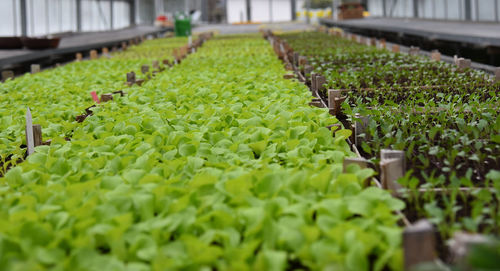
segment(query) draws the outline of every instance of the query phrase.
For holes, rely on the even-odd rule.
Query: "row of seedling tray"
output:
[[[269,31],[264,32],[264,37],[269,40],[279,58],[283,60],[286,68],[294,73],[285,76],[289,78],[295,77],[309,86],[313,97],[312,106],[328,108],[331,115],[336,116],[345,127],[353,130],[349,142],[359,157],[345,160],[344,165],[355,163],[362,167],[370,167],[379,172],[379,180],[375,179],[370,185],[376,185],[392,191],[393,195],[406,201],[407,207],[402,215],[402,222],[406,227],[403,237],[405,256],[405,269],[424,262],[435,261],[440,257],[447,262],[461,262],[466,257],[460,251],[475,243],[485,243],[489,239],[482,234],[498,235],[500,218],[498,203],[500,196],[500,122],[499,114],[500,69],[496,69],[495,77],[470,69],[470,60],[455,57],[455,66],[440,61],[441,55],[435,50],[430,55],[430,59],[422,57],[417,47],[411,47],[407,54],[401,54],[399,45],[393,45],[389,52],[384,41],[321,28],[320,31],[282,34],[278,37]]]
[[[126,81],[125,85],[129,87],[136,85],[141,86],[146,80],[150,80],[160,72],[164,71],[166,66],[171,67],[176,64],[180,64],[182,60],[188,56],[188,54],[196,52],[197,49],[202,46],[204,42],[213,37],[213,32],[200,34],[197,39],[191,42],[191,38],[188,44],[179,48],[173,50],[173,55],[174,59],[172,62],[166,59],[161,61],[162,66],[158,60],[152,60],[152,66],[145,65],[141,65],[141,72],[145,78],[137,80],[135,72],[132,71],[126,74]],[[51,139],[44,141],[42,138],[42,128],[40,124],[33,124],[31,111],[28,106],[26,113],[26,125],[25,129],[26,141],[26,146],[20,146],[26,149],[24,159],[35,151],[35,147],[42,145],[50,145]],[[80,123],[93,114],[92,108],[103,102],[107,102],[113,100],[113,95],[123,96],[127,94],[122,90],[118,90],[110,93],[103,93],[99,97],[95,91],[89,93],[96,104],[86,108],[84,113],[76,116],[75,121]],[[96,50],[91,50],[89,55],[91,60],[97,60],[99,56]],[[36,64],[31,66],[33,74],[40,71],[40,66]],[[108,49],[103,47],[102,57],[110,57]],[[82,61],[82,54],[77,52],[75,61]],[[122,50],[127,50],[127,43],[122,44]],[[3,163],[7,162],[13,155],[7,155],[6,159]],[[140,44],[137,40],[129,44]],[[0,171],[0,177],[6,173]],[[72,138],[64,138],[69,142]],[[10,170],[9,166],[5,171]],[[18,163],[22,162],[21,159]]]

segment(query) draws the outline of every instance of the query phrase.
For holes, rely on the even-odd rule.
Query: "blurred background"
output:
[[[22,66],[35,61],[47,63],[60,62],[72,59],[74,53],[104,47],[115,47],[136,38],[167,35],[187,36],[194,32],[212,31],[223,34],[256,32],[263,28],[282,31],[311,29],[319,25],[345,32],[380,39],[407,47],[416,46],[426,52],[437,50],[450,57],[450,62],[455,56],[469,58],[474,62],[492,66],[500,66],[500,0],[0,0],[0,69]],[[59,49],[49,52],[33,52],[32,50]]]
[[[180,12],[187,12],[191,14],[193,23],[227,23],[232,24],[255,23],[282,22],[295,20],[317,22],[317,18],[348,19],[359,16],[352,13],[347,18],[340,13],[349,9],[353,10],[357,7],[352,6],[342,10],[341,6],[351,3],[360,4],[363,9],[361,16],[407,18],[418,18],[440,20],[482,22],[499,22],[500,12],[499,0],[363,0],[357,1],[323,0],[165,0],[0,0],[0,36],[34,36],[68,32],[113,30],[140,24],[153,24],[159,19],[166,25],[173,21],[173,16]]]

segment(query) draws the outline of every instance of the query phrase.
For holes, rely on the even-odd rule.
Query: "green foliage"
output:
[[[483,72],[470,69],[459,71],[453,66],[443,62],[432,61],[427,58],[395,53],[317,32],[283,34],[282,36],[296,52],[307,57],[315,72],[324,75],[327,81],[327,89],[344,89],[347,98],[342,107],[348,119],[352,120],[356,113],[371,117],[364,136],[367,140],[360,147],[366,157],[377,163],[382,149],[405,150],[408,175],[399,182],[409,188],[449,188],[453,192],[440,195],[429,193],[423,196],[414,191],[408,199],[411,216],[429,217],[438,227],[444,237],[449,237],[455,230],[464,229],[469,231],[499,234],[500,211],[497,207],[500,194],[494,178],[500,167],[500,118],[498,113],[500,84],[494,82]],[[463,193],[458,191],[457,187],[477,187],[494,188],[494,192]],[[319,93],[325,97],[327,93]]]
[[[173,49],[182,46],[187,42],[187,38],[173,38],[147,41],[140,45],[130,47],[124,52],[119,52],[112,54],[112,58],[102,58],[92,61],[73,62],[58,68],[43,71],[36,74],[28,74],[6,82],[0,85],[0,164],[5,167],[0,169],[0,177],[8,165],[4,163],[8,155],[14,155],[9,162],[14,164],[24,156],[24,150],[20,147],[25,144],[25,113],[28,105],[33,113],[33,123],[41,124],[44,139],[50,139],[58,137],[71,137],[74,130],[78,125],[75,121],[75,117],[83,113],[85,109],[94,103],[89,93],[96,90],[98,95],[124,89],[127,93],[128,89],[125,85],[127,72],[135,71],[138,78],[145,77],[140,72],[141,65],[146,64],[151,65],[152,60],[172,59]],[[142,50],[146,52],[148,57],[137,53]]]
[[[401,233],[394,211],[403,208],[404,204],[379,188],[362,189],[362,183],[375,173],[371,170],[352,169],[349,173],[342,174],[342,158],[353,155],[345,140],[349,132],[341,129],[334,135],[325,127],[338,121],[323,110],[306,106],[311,97],[305,86],[296,81],[281,79],[286,72],[268,44],[258,36],[231,36],[207,42],[198,52],[140,87],[130,88],[127,95],[97,106],[93,115],[80,124],[73,124],[72,140],[68,142],[55,136],[51,145],[39,147],[25,162],[10,170],[0,183],[0,270],[64,269],[87,270],[280,270],[293,269],[398,270],[402,268]]]

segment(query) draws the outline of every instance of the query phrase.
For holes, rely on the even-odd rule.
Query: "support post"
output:
[[[465,14],[465,20],[470,21],[472,20],[472,12],[471,8],[472,8],[471,0],[465,0],[465,8],[464,6]]]
[[[136,11],[137,7],[136,0],[131,0],[129,1],[130,5],[130,25],[135,26],[137,24]]]
[[[252,21],[251,14],[251,0],[246,0],[246,8],[247,22],[251,22]]]
[[[387,13],[386,8],[387,7],[386,0],[382,0],[383,15],[383,17],[387,17]]]
[[[412,0],[413,2],[413,16],[414,18],[418,18],[419,17],[418,4],[418,0]]]
[[[273,20],[273,2],[272,0],[268,0],[269,2],[269,11],[270,21],[272,24]]]
[[[76,0],[76,17],[77,31],[80,32],[82,31],[82,5],[81,1],[83,0]]]
[[[310,22],[309,14],[311,5],[311,0],[306,0],[306,23],[309,24]]]
[[[113,30],[114,26],[114,0],[110,0],[110,29]]]
[[[22,36],[27,36],[27,5],[26,1],[28,0],[20,0],[20,10],[21,28],[21,32]]]
[[[295,21],[297,19],[296,16],[296,0],[290,0],[291,2],[291,17],[292,21]]]
[[[499,4],[499,0],[495,0],[494,4],[495,16],[495,20],[496,22],[500,22],[499,15],[499,10],[498,8]]]

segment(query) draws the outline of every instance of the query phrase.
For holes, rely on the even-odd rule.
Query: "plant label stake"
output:
[[[381,182],[384,189],[395,191],[402,187],[397,182],[397,180],[405,175],[405,156],[404,151],[382,149],[380,155]]]
[[[128,73],[127,74],[127,83],[129,86],[133,85],[136,81],[135,71],[134,73],[133,71]]]
[[[418,47],[411,46],[409,50],[409,53],[408,54],[412,56],[415,56],[419,54],[420,50],[420,48]]]
[[[76,61],[81,61],[83,58],[82,53],[76,53],[75,57],[76,59]]]
[[[14,78],[14,72],[10,70],[5,70],[7,71],[2,71],[2,80],[4,81],[10,78]]]
[[[141,67],[141,71],[144,75],[145,74],[149,72],[149,65],[142,65]]]
[[[152,68],[156,70],[159,70],[160,69],[159,62],[160,61],[154,60],[152,62]]]
[[[317,108],[322,108],[323,106],[322,102],[321,102],[320,98],[313,98],[311,102],[309,104],[310,106],[319,107]]]
[[[394,44],[392,46],[392,52],[397,53],[401,52],[400,51],[400,47],[398,46],[400,45]]]
[[[325,87],[322,85],[326,84],[326,79],[325,77],[321,75],[317,75],[316,78],[316,89],[317,93],[323,89]]]
[[[422,263],[431,262],[436,259],[436,254],[435,247],[436,245],[434,228],[430,222],[426,220],[419,220],[414,224],[406,227],[403,233],[404,261],[404,270],[410,270],[417,265]]]
[[[40,72],[40,65],[38,64],[32,64],[31,67],[31,73],[34,74]]]
[[[441,61],[441,54],[438,52],[440,51],[434,50],[431,53],[431,59],[435,61],[439,61],[437,62]]]
[[[385,39],[381,39],[380,41],[380,45],[381,49],[386,49],[386,40]]]
[[[299,56],[299,65],[302,66],[306,65],[307,63],[307,58],[303,56]]]
[[[335,116],[339,113],[340,109],[340,106],[341,90],[337,90],[329,89],[327,94],[328,96],[328,103],[329,113],[334,116]]]
[[[500,82],[500,67],[497,67],[495,70],[495,80],[496,82]]]
[[[27,154],[28,156],[32,154],[34,151],[34,142],[33,133],[32,116],[29,107],[27,108],[26,117],[26,134],[27,150]]]
[[[28,156],[34,153],[34,148],[37,146],[42,145],[42,135],[41,126],[37,124],[35,125],[32,124],[32,115],[30,110],[28,106],[26,114],[26,125],[25,129],[26,135],[27,150],[27,154]]]
[[[141,85],[146,81],[143,79],[139,79],[134,82],[139,86],[143,86]]]
[[[90,93],[94,101],[94,102],[99,103],[100,103],[99,99],[95,91],[93,91]]]
[[[471,63],[470,59],[460,58],[459,57],[456,61],[458,68],[457,70],[463,72],[465,69],[470,68],[471,64]]]
[[[103,102],[107,102],[113,100],[113,98],[112,94],[102,94],[101,97],[100,101]]]
[[[355,130],[354,128],[355,135],[354,139],[356,147],[361,147],[362,141],[365,140],[368,140],[368,136],[366,132],[367,129],[369,124],[370,117],[368,116],[362,116],[358,113],[356,113],[355,116]],[[363,134],[364,134],[365,139],[363,139],[362,133]]]
[[[283,43],[280,43],[279,45],[279,49],[282,54],[285,55],[286,53],[286,51],[283,45]]]
[[[90,53],[90,59],[93,60],[97,59],[98,58],[98,54],[96,50],[91,50]]]
[[[313,94],[313,96],[316,92],[316,73],[312,72],[311,75],[311,90]]]
[[[31,127],[33,127],[33,137],[34,147],[36,147],[44,144],[42,140],[42,129],[40,124],[35,124]]]

